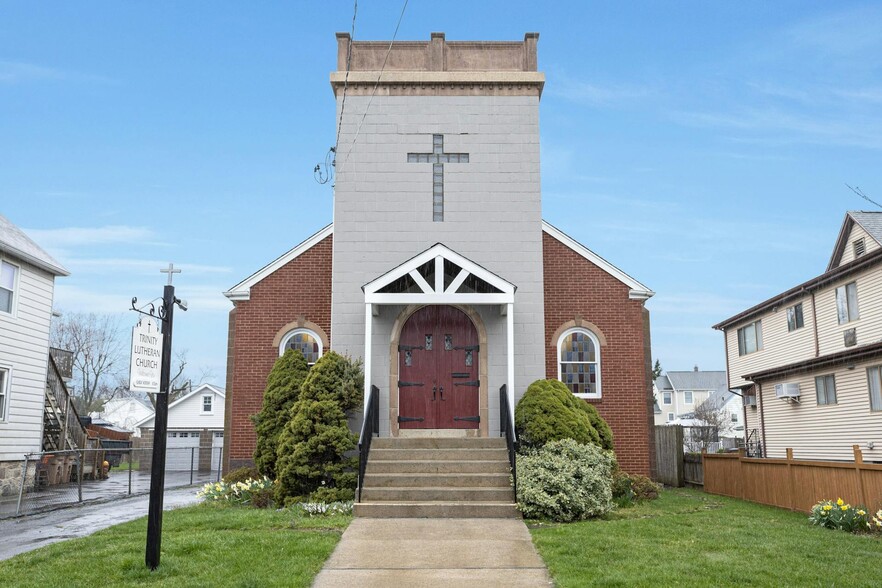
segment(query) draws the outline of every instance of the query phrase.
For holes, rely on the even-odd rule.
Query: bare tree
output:
[[[57,318],[52,323],[51,343],[55,347],[73,352],[73,375],[72,394],[78,409],[87,412],[93,408],[101,398],[111,397],[118,387],[125,369],[126,346],[121,340],[120,319],[119,315],[88,313],[69,313]]]
[[[184,349],[175,354],[170,372],[169,387],[169,403],[173,402],[191,391],[194,385],[197,385],[213,377],[213,373],[211,369],[202,368],[198,370],[196,377],[194,377],[193,370],[188,370],[188,351]],[[156,394],[147,394],[154,411],[156,407]]]
[[[718,404],[711,399],[704,402],[697,406],[693,414],[693,418],[696,422],[689,429],[684,436],[684,444],[687,450],[693,452],[700,452],[708,450],[712,443],[718,442],[720,437],[732,432],[733,427],[730,412],[722,404]]]

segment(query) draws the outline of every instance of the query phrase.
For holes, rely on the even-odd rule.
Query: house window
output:
[[[865,240],[862,238],[853,242],[853,246],[854,256],[856,258],[864,255],[866,251]]]
[[[738,416],[737,412],[733,412],[732,414],[731,412],[731,422],[736,423],[738,422]]]
[[[791,307],[787,308],[787,317],[788,331],[790,332],[802,328],[804,325],[802,302]]]
[[[667,405],[671,405],[672,403],[672,392],[668,391],[664,391],[666,392],[663,392],[663,404]]]
[[[586,329],[577,328],[565,331],[558,342],[559,372],[559,379],[576,395],[583,398],[601,398],[600,363],[600,347],[599,342],[594,334]]]
[[[688,390],[684,392],[684,402],[687,404],[693,404],[694,399],[693,398],[693,391],[689,390]]]
[[[675,416],[674,413],[670,412],[667,415],[667,420],[668,422],[672,422],[675,420]]]
[[[740,356],[755,352],[763,348],[762,341],[762,334],[761,321],[756,321],[737,330],[739,355]]]
[[[836,302],[839,324],[844,324],[859,319],[858,301],[855,281],[850,283],[836,288]]]
[[[0,422],[5,421],[7,416],[7,411],[9,392],[8,394],[9,370],[5,368],[0,368]]]
[[[836,404],[837,402],[834,375],[830,374],[831,375],[819,376],[815,378],[816,393],[818,405]]]
[[[215,431],[214,434],[214,438],[224,438],[224,432],[222,431]]]
[[[11,314],[13,309],[14,295],[18,271],[18,267],[9,263],[4,261],[0,261],[0,312]]]
[[[867,369],[869,385],[870,405],[870,411],[882,411],[882,378],[881,366],[876,366]]]
[[[212,407],[213,397],[210,395],[206,395],[202,397],[202,413],[212,413]]]
[[[301,352],[310,366],[317,362],[323,353],[323,347],[321,339],[315,332],[307,329],[300,328],[290,332],[283,337],[279,352],[281,356],[288,349],[293,349]]]

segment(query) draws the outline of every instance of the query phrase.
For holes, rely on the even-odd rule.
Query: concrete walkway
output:
[[[109,501],[81,505],[13,519],[0,520],[0,561],[62,540],[89,535],[99,530],[147,515],[149,499],[148,494]],[[200,499],[196,497],[198,486],[173,490],[167,490],[164,495],[164,511],[197,503]]]
[[[525,524],[519,519],[396,519],[356,518],[344,533],[340,542],[313,584],[314,588],[341,587],[373,587],[406,586],[419,587],[494,586],[514,588],[552,586],[546,567],[534,547]]]

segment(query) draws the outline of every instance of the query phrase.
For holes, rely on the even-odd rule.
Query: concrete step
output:
[[[463,487],[383,487],[379,488],[365,486],[362,491],[362,500],[368,502],[417,502],[434,501],[457,502],[514,502],[513,490],[510,486],[501,488]]]
[[[502,438],[435,437],[405,438],[376,438],[372,440],[371,450],[375,449],[491,449],[506,448],[506,441]]]
[[[506,501],[472,502],[424,501],[422,502],[363,502],[354,504],[354,513],[356,517],[376,518],[521,518],[521,514],[515,503]]]
[[[508,474],[511,469],[508,460],[493,460],[489,461],[477,460],[464,461],[460,460],[436,460],[432,461],[414,460],[376,460],[372,454],[368,462],[366,474],[395,473],[433,473],[437,474],[446,473],[485,473],[492,474],[503,473]]]
[[[508,453],[505,448],[497,449],[486,448],[476,449],[455,448],[449,449],[437,449],[433,448],[417,449],[397,449],[377,448],[372,445],[369,457],[369,461],[377,460],[382,461],[396,460],[419,461],[507,461]]]
[[[364,481],[364,488],[411,487],[461,487],[506,488],[510,487],[509,473],[498,473],[492,474],[480,472],[482,473],[400,473],[366,474]]]

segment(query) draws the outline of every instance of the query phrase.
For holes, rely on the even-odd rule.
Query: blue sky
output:
[[[540,110],[544,217],[659,293],[651,300],[653,352],[666,369],[725,369],[722,338],[710,325],[824,271],[845,210],[874,208],[848,191],[847,182],[882,200],[882,4],[863,2],[476,2],[411,0],[401,24],[399,40],[427,40],[431,31],[445,31],[449,40],[521,40],[526,31],[539,31],[539,65],[548,76]],[[192,367],[211,370],[223,384],[228,303],[221,293],[331,220],[332,188],[314,182],[312,170],[335,141],[334,101],[327,76],[336,66],[335,32],[351,30],[352,2],[279,2],[145,3],[0,2],[0,211],[54,253],[74,274],[58,281],[56,307],[69,311],[125,312],[133,295],[145,300],[161,294],[161,268],[171,260],[185,269],[175,282],[191,309],[176,320],[175,349],[188,349]],[[359,2],[355,39],[390,39],[403,2]]]

